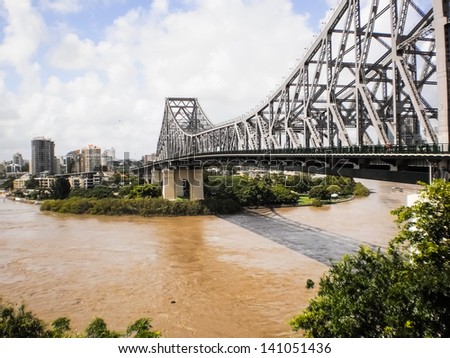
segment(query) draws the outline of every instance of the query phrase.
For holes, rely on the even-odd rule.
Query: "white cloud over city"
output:
[[[336,1],[317,1],[316,14],[311,12],[311,2],[302,12],[302,6],[307,0],[157,0],[151,1],[99,0],[90,1],[74,0],[2,0],[0,4],[0,25],[2,30],[0,43],[0,159],[9,160],[14,152],[21,152],[26,159],[30,157],[31,139],[36,136],[50,137],[55,141],[57,154],[62,155],[91,143],[98,145],[104,149],[115,147],[119,157],[126,150],[135,158],[155,151],[163,114],[164,98],[174,96],[197,97],[213,123],[217,123],[245,113],[268,95],[296,63],[312,40],[312,35],[327,11]],[[122,9],[120,13],[110,12],[113,7]]]

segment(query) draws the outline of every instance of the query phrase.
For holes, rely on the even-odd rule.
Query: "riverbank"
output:
[[[45,200],[40,207],[41,211],[49,211],[61,213],[116,216],[131,215],[136,215],[145,217],[172,216],[225,215],[238,213],[242,211],[244,207],[266,207],[270,208],[279,207],[308,206],[315,206],[319,207],[328,204],[335,204],[348,201],[355,197],[368,196],[371,192],[360,183],[354,183],[352,191],[343,196],[339,196],[340,187],[336,185],[313,187],[308,194],[298,194],[282,186],[270,193],[239,195],[230,192],[227,198],[225,190],[203,200],[193,201],[181,199],[173,201],[166,200],[161,197],[140,197],[134,198],[124,197],[102,198],[73,196],[67,199],[59,200]],[[258,200],[248,200],[251,195],[255,196]]]
[[[231,199],[207,199],[199,201],[195,201],[181,200],[171,201],[160,198],[138,198],[134,199],[122,198],[106,198],[102,199],[73,197],[65,200],[47,200],[42,203],[40,207],[41,211],[49,211],[61,213],[101,215],[111,216],[134,215],[146,217],[171,216],[188,216],[232,214],[243,210],[239,203]]]
[[[185,200],[171,201],[160,198],[120,199],[107,199],[79,198],[75,197],[70,199],[60,200],[47,200],[40,203],[33,201],[20,200],[19,202],[37,205],[40,205],[40,210],[61,213],[115,216],[122,216],[133,215],[147,217],[156,217],[222,215],[236,214],[246,210],[239,203],[231,199],[209,199],[198,201],[191,201]],[[352,200],[356,197],[354,196],[344,198],[325,200],[310,200],[294,205],[276,205],[265,208],[301,207],[331,205],[342,203]]]
[[[8,200],[9,200],[22,203],[33,205],[42,205],[43,201],[36,200],[32,200],[18,197],[10,196],[9,196],[5,198]]]

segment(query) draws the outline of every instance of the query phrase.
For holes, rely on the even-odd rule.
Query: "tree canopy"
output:
[[[26,310],[25,306],[22,305],[16,309],[14,306],[0,303],[0,338],[60,338],[64,337],[91,338],[116,338],[120,337],[137,338],[159,338],[162,334],[158,331],[154,331],[149,318],[141,318],[129,325],[126,332],[118,332],[108,329],[105,321],[101,318],[94,318],[85,330],[84,334],[71,334],[70,319],[65,317],[61,317],[52,322],[51,327],[48,327],[46,323],[37,317],[30,311]]]
[[[51,193],[51,197],[54,199],[66,199],[69,195],[71,190],[69,181],[67,178],[61,177],[57,177],[52,187]]]

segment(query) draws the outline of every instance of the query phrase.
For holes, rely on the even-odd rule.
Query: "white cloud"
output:
[[[70,13],[76,13],[80,11],[81,11],[82,7],[80,0],[40,0],[40,4],[42,9],[47,10],[51,10],[56,12],[65,14]]]
[[[4,0],[3,4],[8,23],[3,30],[4,34],[4,38],[0,48],[0,65],[12,67],[22,78],[24,86],[37,85],[38,78],[40,69],[40,65],[34,59],[40,45],[46,39],[46,30],[45,25],[41,17],[31,5],[30,1],[26,0],[22,1]]]
[[[327,5],[331,8],[336,8],[339,4],[342,1],[340,0],[327,0]]]
[[[168,11],[169,7],[168,0],[153,0],[151,7],[152,8],[152,12],[156,14],[166,14]]]
[[[59,46],[51,55],[50,63],[55,67],[66,70],[88,70],[99,66],[96,53],[95,44],[90,40],[80,40],[76,34],[70,33],[65,35]]]
[[[289,71],[311,41],[312,31],[307,26],[307,17],[293,13],[290,0],[219,1],[203,0],[189,1],[189,10],[170,12],[167,1],[154,1],[151,7],[131,9],[103,31],[104,37],[99,41],[82,37],[74,31],[75,25],[60,26],[59,31],[66,31],[54,42],[41,46],[48,29],[36,9],[29,5],[22,8],[9,0],[8,32],[0,48],[0,65],[10,64],[21,69],[20,78],[24,81],[42,78],[42,84],[36,83],[32,92],[21,90],[14,94],[4,85],[0,87],[0,95],[7,101],[8,111],[0,111],[0,124],[8,123],[7,140],[4,133],[0,133],[0,159],[7,159],[16,151],[22,151],[25,158],[29,157],[31,137],[44,135],[55,139],[57,153],[61,155],[90,143],[94,143],[104,148],[114,146],[119,154],[129,150],[134,157],[155,151],[163,114],[164,97],[187,96],[198,97],[204,109],[213,122],[223,121],[244,113],[266,97]],[[76,9],[77,1],[47,1],[47,5],[59,6],[59,11]],[[44,52],[36,61],[36,55],[39,51]],[[16,39],[22,44],[16,47]]]

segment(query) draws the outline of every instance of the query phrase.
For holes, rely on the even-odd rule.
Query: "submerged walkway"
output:
[[[361,243],[349,238],[297,222],[286,218],[269,209],[261,211],[246,211],[240,214],[226,215],[220,216],[222,219],[249,230],[259,235],[329,266],[333,263],[340,260],[344,254],[353,253],[357,251]]]

